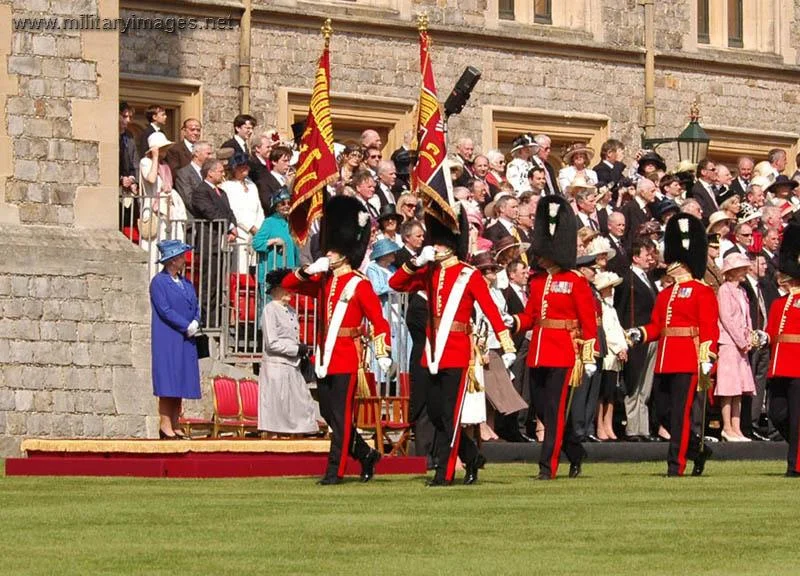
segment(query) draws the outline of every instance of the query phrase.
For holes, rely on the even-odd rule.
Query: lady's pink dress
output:
[[[720,287],[718,292],[719,310],[719,326],[720,330],[719,349],[717,368],[717,382],[715,396],[736,396],[755,393],[755,386],[749,362],[747,353],[739,351],[748,344],[751,327],[748,299],[744,290],[737,284],[725,281]]]

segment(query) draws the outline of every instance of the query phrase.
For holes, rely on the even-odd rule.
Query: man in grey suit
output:
[[[211,155],[212,149],[210,143],[206,141],[199,141],[194,143],[191,162],[176,172],[174,186],[181,197],[190,215],[194,217],[194,210],[192,206],[192,195],[194,191],[203,181],[201,174],[201,170],[204,163]]]

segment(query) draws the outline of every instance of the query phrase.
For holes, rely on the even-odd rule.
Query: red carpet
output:
[[[7,459],[5,469],[7,476],[116,476],[198,478],[293,476],[323,476],[327,461],[327,442],[320,441],[315,443],[284,441],[245,441],[237,440],[213,441],[195,440],[186,442],[166,441],[68,441],[38,440],[22,443],[28,457]],[[426,458],[385,456],[378,464],[375,472],[380,475],[399,474],[426,474]],[[346,475],[357,475],[361,472],[359,462],[349,459],[346,471]]]

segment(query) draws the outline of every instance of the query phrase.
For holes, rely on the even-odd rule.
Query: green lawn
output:
[[[178,575],[375,574],[536,575],[701,574],[796,575],[800,528],[800,479],[784,478],[785,462],[710,462],[704,478],[664,478],[665,464],[586,464],[581,479],[534,482],[534,465],[488,465],[476,487],[425,488],[421,477],[378,477],[367,486],[354,481],[339,486],[317,487],[312,479],[169,480],[97,478],[17,478],[0,476],[0,574],[163,574]]]

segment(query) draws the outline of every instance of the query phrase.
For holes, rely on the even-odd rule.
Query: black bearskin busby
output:
[[[800,225],[796,222],[792,222],[785,228],[781,245],[779,251],[779,263],[778,268],[780,272],[795,279],[800,279]]]
[[[668,265],[677,262],[683,264],[688,268],[695,279],[702,280],[705,274],[707,262],[708,240],[705,228],[700,220],[690,214],[682,213],[671,218],[667,223],[664,241],[664,260]]]
[[[577,225],[575,215],[570,205],[562,196],[544,196],[538,203],[535,219],[532,242],[532,250],[537,256],[549,259],[564,270],[572,269],[576,266],[577,250]]]
[[[279,269],[272,270],[265,275],[265,283],[267,286],[267,291],[270,292],[275,288],[280,286],[282,281],[286,276],[292,272],[292,270],[287,268],[277,268]]]
[[[329,199],[325,206],[325,223],[323,227],[323,235],[321,247],[323,255],[330,250],[337,252],[345,258],[353,268],[357,268],[361,265],[369,245],[371,229],[369,213],[359,201],[353,197],[343,196],[336,196]]]
[[[426,232],[426,244],[432,245],[437,244],[451,248],[459,259],[463,261],[467,261],[469,254],[469,225],[466,212],[460,203],[456,205],[455,209],[459,225],[459,233],[455,232],[448,227],[444,225],[436,218],[426,212],[424,217]]]

